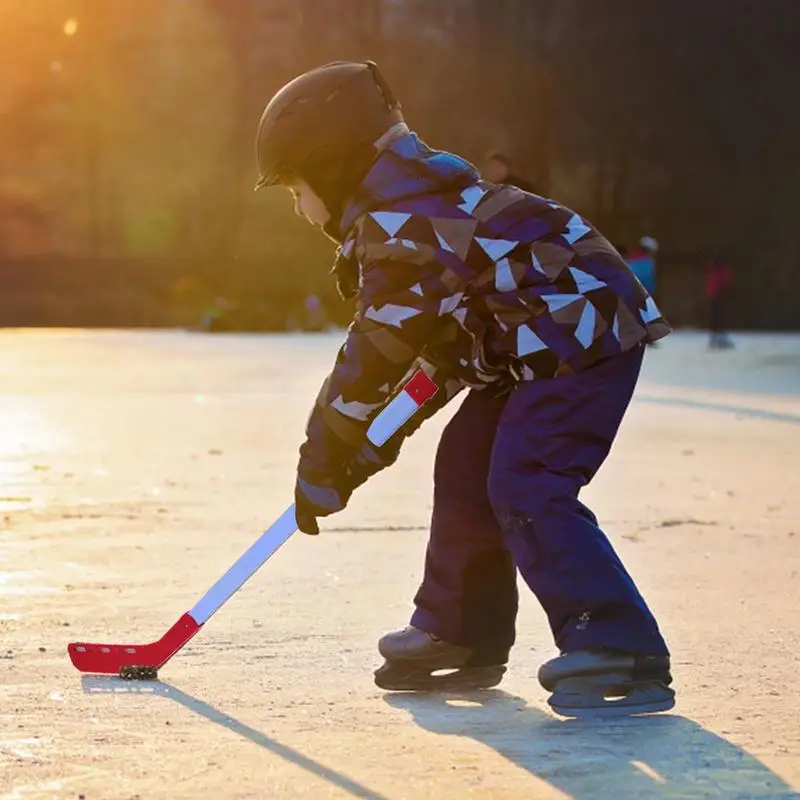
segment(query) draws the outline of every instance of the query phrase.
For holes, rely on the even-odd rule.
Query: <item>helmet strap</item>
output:
[[[400,104],[396,97],[380,72],[375,62],[367,60],[366,64],[370,71],[376,84],[380,90],[383,96],[389,110],[400,109]]]

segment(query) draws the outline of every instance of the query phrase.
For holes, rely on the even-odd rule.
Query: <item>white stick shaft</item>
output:
[[[292,504],[228,570],[208,591],[188,613],[200,625],[204,624],[289,538],[297,529],[295,508]],[[406,386],[380,413],[372,423],[367,433],[368,439],[377,446],[383,445],[421,406],[437,389],[420,369],[416,376],[409,381]]]
[[[407,392],[401,391],[396,397],[391,400],[372,422],[367,432],[367,437],[370,442],[379,447],[386,443],[391,436],[406,422],[407,422],[420,407]]]
[[[292,504],[227,571],[208,591],[189,612],[193,619],[199,624],[205,623],[288,539],[297,529],[294,504]]]

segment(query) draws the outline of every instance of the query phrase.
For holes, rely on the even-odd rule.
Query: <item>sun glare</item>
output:
[[[76,35],[78,28],[78,20],[74,18],[70,18],[64,23],[63,30],[65,35],[70,37]]]

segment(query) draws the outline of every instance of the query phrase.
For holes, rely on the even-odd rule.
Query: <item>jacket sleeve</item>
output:
[[[426,374],[438,387],[437,392],[431,399],[427,401],[399,431],[399,438],[405,439],[417,431],[422,424],[438,412],[467,386],[463,382],[448,372],[430,362],[424,357],[420,357],[413,364],[397,385],[394,394],[402,388],[418,369],[422,369]]]
[[[391,257],[368,261],[362,266],[361,286],[356,313],[333,369],[323,385],[308,422],[305,442],[301,449],[301,466],[314,471],[329,472],[338,468],[362,447],[369,424],[377,412],[393,394],[397,386],[421,357],[422,351],[443,325],[443,316],[460,297],[448,287],[436,262],[419,263],[419,253],[413,249],[408,260],[399,258],[396,247]]]
[[[465,388],[465,384],[456,378],[447,376],[438,368],[421,357],[412,366],[408,373],[397,385],[396,391],[400,391],[407,381],[418,369],[422,369],[438,386],[438,392],[427,402],[381,447],[374,446],[368,439],[364,438],[361,447],[355,455],[346,462],[344,483],[348,488],[353,490],[365,482],[373,475],[392,465],[397,459],[404,442],[417,431],[422,424],[440,410]]]

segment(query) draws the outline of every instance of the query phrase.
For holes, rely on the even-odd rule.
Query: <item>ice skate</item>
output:
[[[668,686],[672,681],[669,656],[640,655],[607,649],[595,649],[566,653],[543,664],[539,671],[539,681],[544,688],[553,693],[547,701],[553,710],[564,716],[577,717],[627,716],[671,710],[675,703],[675,692]]]
[[[489,688],[498,684],[506,670],[505,664],[485,665],[473,665],[474,653],[472,649],[449,643],[411,625],[402,630],[388,634],[380,639],[378,646],[379,652],[387,660],[375,673],[375,684],[383,689],[398,691],[452,691]]]

